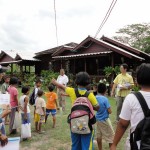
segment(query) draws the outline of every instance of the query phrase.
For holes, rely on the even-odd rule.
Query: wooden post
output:
[[[13,75],[13,64],[11,64],[11,75]]]
[[[111,57],[111,66],[114,67],[114,54],[112,52]]]
[[[86,58],[84,58],[84,66],[85,64],[84,69],[86,73],[87,68],[86,63]]]

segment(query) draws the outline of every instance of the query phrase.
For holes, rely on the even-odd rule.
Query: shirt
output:
[[[76,96],[74,88],[68,87],[65,88],[66,93],[70,96],[72,102],[72,106],[75,101],[77,97]],[[94,93],[90,93],[88,97],[89,101],[91,102],[92,106],[94,106],[98,105],[98,103],[94,95],[92,94]],[[82,89],[77,89],[79,90],[79,94],[84,95],[87,90],[85,89],[80,90]]]
[[[96,120],[100,121],[104,121],[109,118],[108,108],[110,108],[110,106],[108,98],[102,95],[97,95],[96,98],[100,106],[100,109],[97,111],[96,116]]]
[[[134,85],[133,79],[132,76],[127,73],[125,75],[121,74],[117,75],[118,76],[114,79],[114,83],[117,84],[118,88],[119,86]],[[130,93],[130,89],[124,89],[122,90],[118,90],[117,92],[117,96],[125,97]]]
[[[15,107],[18,106],[18,101],[16,101],[15,96],[18,96],[18,90],[13,86],[9,86],[8,88],[8,92],[10,95],[10,101],[11,107]]]
[[[20,101],[19,101],[22,108],[24,109],[25,101],[25,97],[26,99],[27,95],[23,95],[20,97]],[[28,101],[27,108],[27,113],[30,113],[29,103]],[[25,112],[20,109],[21,113],[23,113]]]
[[[57,82],[66,86],[68,82],[68,77],[64,74],[63,76],[61,75],[58,76],[57,81]]]
[[[2,94],[6,94],[7,90],[9,86],[10,85],[4,82],[1,87],[1,92]]]
[[[56,109],[56,105],[57,95],[55,92],[46,92],[45,94],[47,101],[46,105],[46,109]]]
[[[35,112],[40,115],[44,115],[43,109],[41,108],[46,107],[46,104],[44,99],[40,97],[37,97],[35,104],[36,108]]]
[[[130,128],[132,133],[134,131],[138,123],[144,118],[144,114],[142,110],[141,106],[134,94],[129,94],[125,99],[123,105],[120,116],[119,117],[125,120],[131,121],[130,122],[131,126]],[[147,104],[150,109],[150,92],[140,91],[146,101]]]

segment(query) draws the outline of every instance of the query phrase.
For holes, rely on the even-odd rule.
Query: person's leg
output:
[[[38,132],[39,128],[39,127],[38,123],[40,119],[39,120],[39,115],[35,113],[34,117],[35,125],[35,131]]]
[[[81,135],[80,134],[76,134],[71,132],[71,134],[72,146],[71,150],[82,150],[81,143]]]
[[[81,144],[82,150],[93,150],[93,139],[94,133],[91,132],[90,134],[81,135]]]
[[[43,123],[39,122],[39,131],[38,129],[39,133],[41,133],[41,128],[42,124]]]
[[[97,138],[97,142],[99,150],[102,150],[102,139],[101,138]]]
[[[117,97],[117,112],[116,121],[119,121],[119,117],[122,107],[124,98],[120,97]]]
[[[10,120],[9,127],[9,132],[10,134],[15,133],[15,129],[13,129],[14,122],[15,118],[16,108],[12,108],[10,113],[9,116]]]
[[[51,116],[53,117],[53,128],[57,127],[56,126],[56,116],[55,115]]]

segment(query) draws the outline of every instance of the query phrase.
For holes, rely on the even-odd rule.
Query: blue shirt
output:
[[[101,95],[97,95],[96,98],[100,106],[100,109],[97,111],[96,116],[96,120],[99,121],[104,121],[108,118],[109,118],[108,108],[110,108],[110,106],[109,101],[107,97]]]

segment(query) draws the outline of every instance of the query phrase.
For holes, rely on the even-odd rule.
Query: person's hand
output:
[[[53,78],[51,81],[52,85],[53,83],[55,86],[57,81]]]
[[[116,146],[112,144],[110,148],[110,150],[116,150]]]
[[[57,110],[60,110],[59,106],[58,108],[57,106]]]
[[[0,136],[1,145],[2,147],[6,145],[7,145],[8,141],[8,140],[7,136],[3,135]]]

